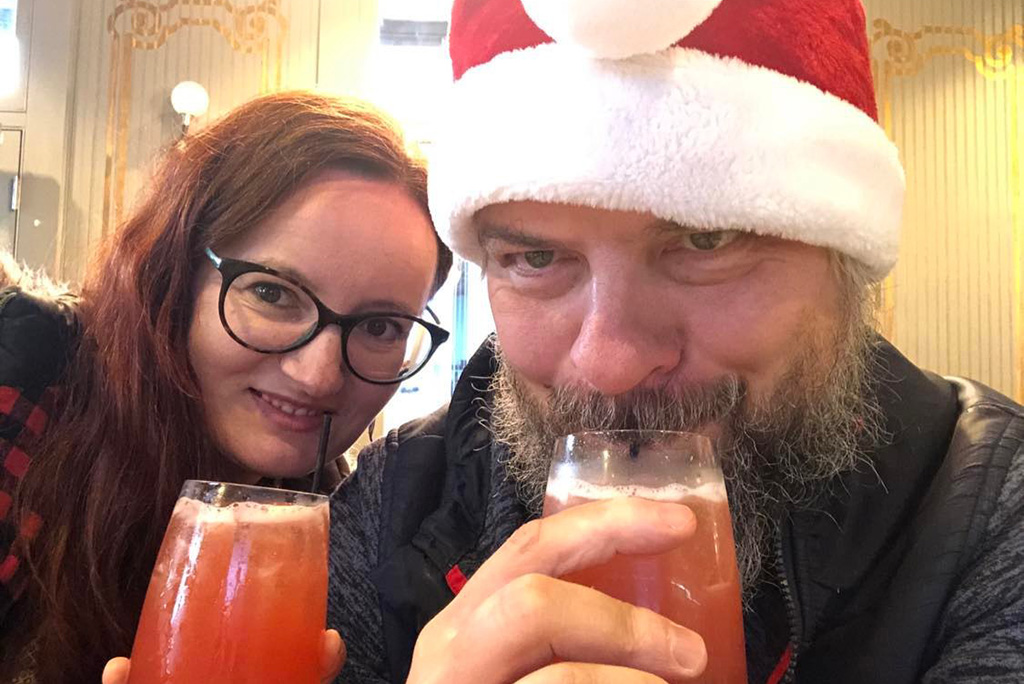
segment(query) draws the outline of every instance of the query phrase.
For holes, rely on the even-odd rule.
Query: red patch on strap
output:
[[[7,493],[0,490],[0,520],[6,519],[12,503],[12,497]]]
[[[17,447],[12,447],[8,453],[4,462],[4,466],[8,472],[17,478],[22,478],[27,471],[30,464],[30,460],[27,454]]]
[[[446,575],[446,580],[449,587],[454,594],[458,595],[467,582],[468,580],[459,567],[456,564]]]
[[[768,679],[766,684],[779,684],[782,680],[788,670],[792,656],[792,644],[787,646],[774,671]]]

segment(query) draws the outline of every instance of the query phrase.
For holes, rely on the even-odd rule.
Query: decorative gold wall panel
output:
[[[111,35],[110,60],[111,73],[108,100],[107,134],[103,218],[103,232],[107,231],[123,218],[126,186],[128,179],[128,155],[133,97],[134,58],[137,51],[155,51],[165,47],[172,36],[184,29],[204,29],[216,31],[235,52],[259,56],[261,71],[259,89],[261,93],[280,88],[283,46],[287,35],[287,21],[281,12],[280,0],[265,0],[253,5],[236,5],[226,0],[170,0],[161,4],[132,0],[121,0],[108,17],[107,28]]]
[[[883,287],[882,330],[919,365],[944,373],[970,376],[1024,401],[1024,210],[1022,204],[1021,156],[1024,152],[1024,3],[1001,0],[865,0],[882,125],[900,149],[909,180],[900,263]]]
[[[63,243],[62,277],[77,281],[83,273],[88,254],[99,239],[127,214],[139,191],[149,179],[154,159],[180,136],[180,120],[170,107],[169,94],[174,85],[185,79],[201,82],[210,94],[210,111],[192,124],[198,126],[258,94],[282,89],[315,87],[319,62],[321,0],[87,0],[83,5],[78,37],[70,185]]]

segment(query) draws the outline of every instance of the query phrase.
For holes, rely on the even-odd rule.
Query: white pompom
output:
[[[534,23],[558,43],[577,45],[598,58],[621,59],[634,55],[658,52],[678,42],[706,19],[722,0],[522,0],[522,4]]]

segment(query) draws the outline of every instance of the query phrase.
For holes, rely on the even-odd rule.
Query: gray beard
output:
[[[494,403],[489,425],[496,440],[508,446],[506,469],[526,507],[539,515],[555,443],[567,434],[582,431],[632,429],[695,431],[713,422],[721,428],[717,446],[726,480],[744,598],[748,602],[763,577],[767,559],[772,553],[784,507],[804,507],[830,489],[839,475],[870,464],[869,454],[884,440],[882,416],[872,383],[873,331],[859,318],[831,336],[805,332],[787,372],[767,397],[752,398],[742,378],[728,375],[708,383],[669,389],[640,389],[613,398],[575,387],[556,388],[542,404],[530,393],[496,346],[498,369],[492,383]]]

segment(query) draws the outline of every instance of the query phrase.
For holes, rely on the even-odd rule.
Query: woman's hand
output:
[[[109,660],[105,667],[102,676],[102,684],[127,684],[130,661],[128,658],[120,657]]]
[[[345,645],[338,632],[332,629],[324,632],[323,645],[320,670],[323,684],[330,684],[339,674],[345,661],[346,655]],[[130,665],[129,659],[121,657],[108,661],[102,676],[102,684],[127,684]]]

